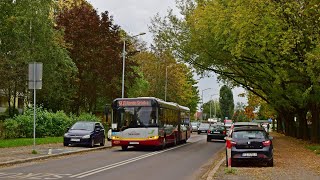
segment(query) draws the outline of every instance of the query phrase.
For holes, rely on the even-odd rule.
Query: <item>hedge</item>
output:
[[[101,122],[101,119],[89,113],[83,113],[78,116],[71,114],[68,117],[63,111],[59,111],[55,113],[49,111],[40,107],[38,107],[36,115],[36,137],[40,138],[41,137],[55,137],[62,136],[66,132],[67,128],[72,126],[75,122],[80,121],[97,121]],[[33,138],[33,109],[31,108],[26,110],[25,110],[24,114],[16,116],[12,118],[6,119],[3,124],[3,129],[2,138]]]

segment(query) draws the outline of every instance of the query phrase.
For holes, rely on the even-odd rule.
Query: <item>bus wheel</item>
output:
[[[121,146],[122,150],[125,151],[128,149],[128,146]]]

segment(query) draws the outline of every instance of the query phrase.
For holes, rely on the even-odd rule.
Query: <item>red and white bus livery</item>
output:
[[[186,142],[190,136],[191,132],[190,121],[190,112],[189,108],[171,102],[167,102],[153,97],[144,97],[140,98],[119,98],[114,100],[112,104],[112,146],[121,146],[124,151],[130,146],[153,146],[161,148],[165,148],[167,144],[177,145],[175,144]]]

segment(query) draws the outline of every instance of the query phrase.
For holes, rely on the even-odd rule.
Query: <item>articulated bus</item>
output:
[[[175,145],[179,143],[185,143],[190,136],[191,131],[190,122],[190,112],[189,108],[170,102],[166,102],[160,99],[149,97],[141,97],[137,98],[118,98],[113,101],[112,106],[112,146],[121,146],[124,151],[130,146],[138,147],[143,146],[150,146],[157,147],[161,149],[165,148],[167,144]]]

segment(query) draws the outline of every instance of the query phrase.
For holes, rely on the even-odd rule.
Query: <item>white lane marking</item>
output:
[[[175,147],[160,151],[156,152],[150,153],[133,158],[116,163],[102,167],[91,170],[71,176],[69,177],[81,178],[89,176],[97,173],[111,169],[127,164],[149,157],[168,151],[185,146],[190,144],[192,143],[187,143],[189,144],[180,145]]]
[[[0,173],[0,179],[22,179],[39,180],[43,179],[48,180],[61,179],[67,177],[68,177],[72,174],[62,174],[44,173]]]

